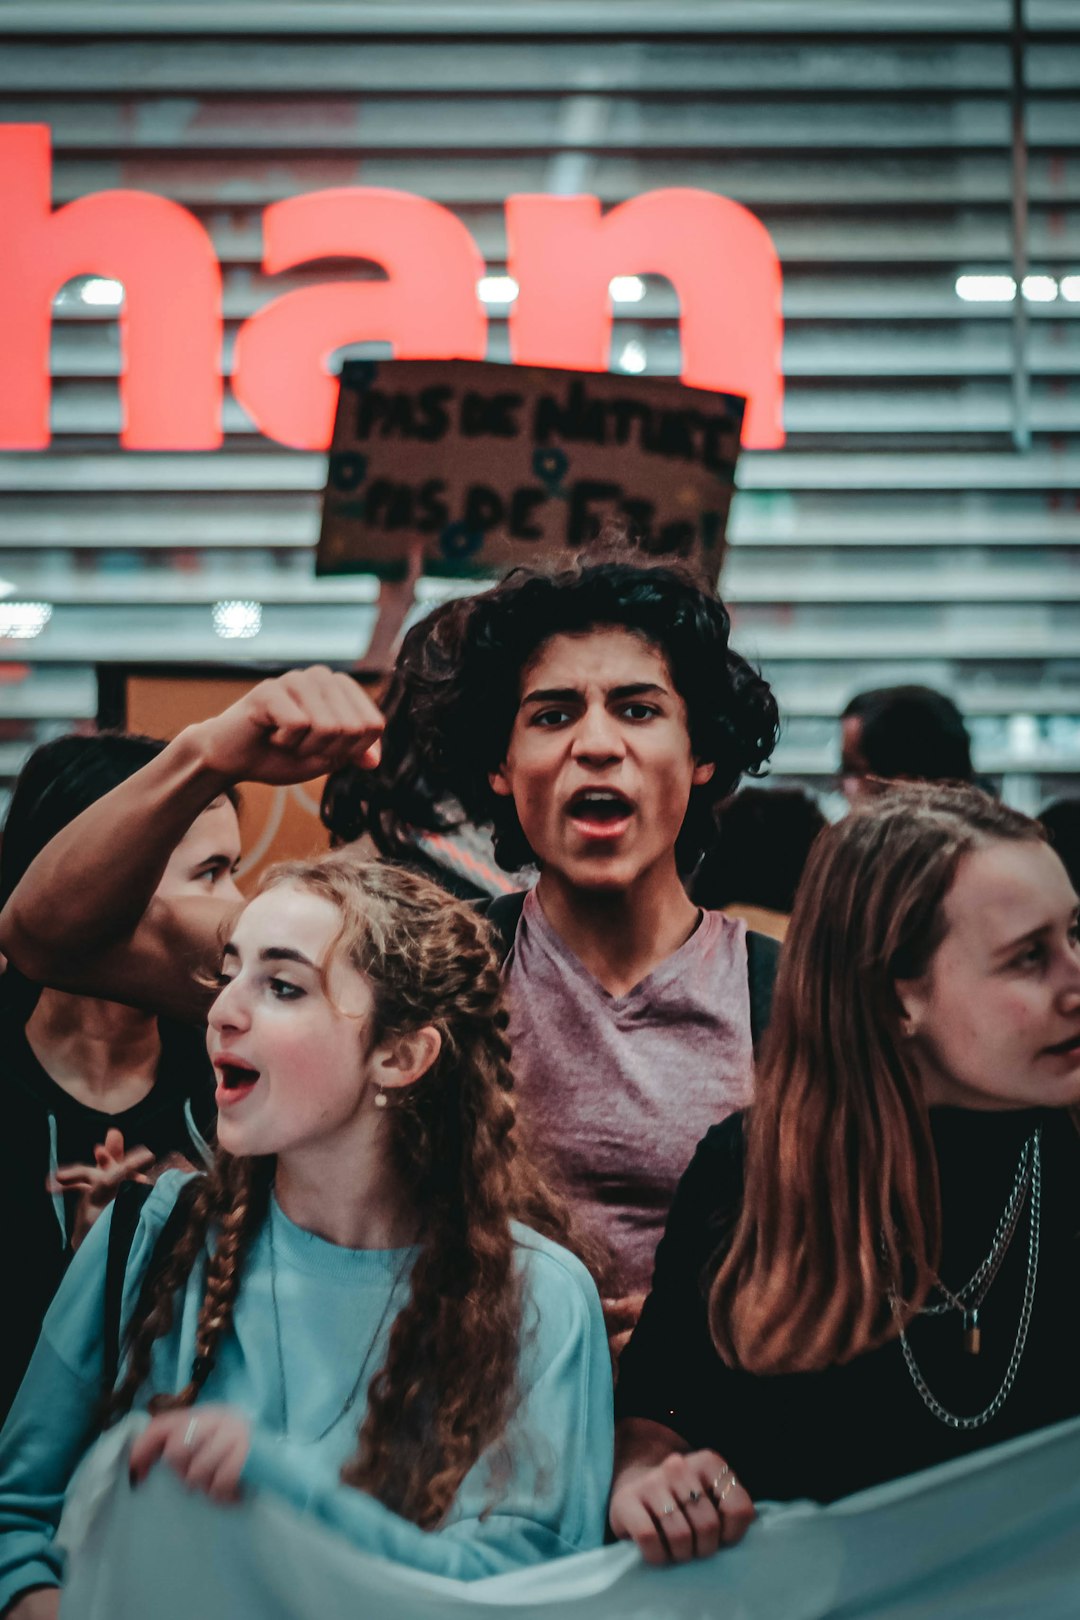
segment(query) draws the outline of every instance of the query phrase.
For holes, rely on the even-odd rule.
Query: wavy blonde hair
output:
[[[773,1008],[746,1128],[744,1198],[730,1247],[712,1283],[708,1313],[713,1339],[724,1362],[761,1374],[815,1371],[848,1360],[891,1339],[925,1300],[939,1262],[941,1221],[936,1163],[923,1093],[901,1037],[896,981],[924,974],[945,930],[944,903],[964,854],[993,840],[1046,841],[1039,825],[970,786],[896,785],[818,836],[803,874],[778,974]]]
[[[552,1193],[518,1146],[500,968],[485,920],[430,882],[403,869],[342,854],[280,865],[265,875],[259,893],[285,884],[302,887],[336,905],[342,924],[327,959],[341,958],[366,979],[374,997],[373,1026],[364,1026],[370,1044],[431,1025],[442,1036],[440,1053],[428,1073],[396,1095],[386,1113],[391,1151],[420,1221],[419,1253],[412,1272],[410,1297],[393,1323],[385,1362],[371,1382],[356,1453],[344,1466],[341,1477],[426,1529],[441,1522],[469,1468],[502,1436],[514,1408],[522,1322],[522,1297],[510,1221],[517,1217],[602,1269],[603,1255],[576,1231],[567,1206]],[[152,1410],[186,1406],[195,1400],[212,1366],[242,1286],[243,1262],[267,1213],[275,1161],[230,1156],[219,1148],[212,1169],[195,1190],[186,1231],[136,1309],[125,1376],[109,1406],[113,1415],[128,1409],[149,1375],[153,1344],[171,1328],[176,1296],[214,1232],[196,1335],[196,1356],[189,1382],[176,1396],[155,1396]]]

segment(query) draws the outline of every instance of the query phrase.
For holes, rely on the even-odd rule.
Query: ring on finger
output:
[[[688,1497],[689,1504],[695,1504],[701,1500],[702,1492],[696,1488],[690,1490]]]
[[[199,1421],[197,1417],[192,1417],[189,1421],[184,1432],[182,1443],[185,1448],[190,1448],[194,1445],[199,1425]]]

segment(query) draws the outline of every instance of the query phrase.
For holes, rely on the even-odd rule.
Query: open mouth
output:
[[[260,1078],[260,1071],[240,1060],[232,1058],[217,1058],[214,1065],[220,1080],[216,1092],[216,1099],[219,1107],[237,1102],[250,1093]]]
[[[624,830],[633,811],[633,806],[630,800],[618,790],[599,788],[585,788],[574,794],[568,802],[565,814],[588,836],[612,836]]]
[[[1080,1055],[1080,1030],[1076,1034],[1061,1042],[1047,1048],[1047,1052],[1054,1055]]]

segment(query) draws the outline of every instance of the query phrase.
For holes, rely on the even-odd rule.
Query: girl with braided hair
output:
[[[485,920],[419,876],[341,854],[275,868],[233,923],[209,1020],[208,1047],[218,1080],[219,1148],[207,1176],[164,1175],[143,1206],[124,1281],[125,1362],[107,1411],[146,1410],[152,1415],[130,1451],[133,1482],[162,1459],[190,1486],[224,1502],[249,1489],[274,1491],[371,1551],[434,1573],[470,1579],[601,1543],[613,1439],[610,1361],[598,1294],[584,1266],[567,1249],[569,1218],[516,1149],[507,1034],[498,967]],[[68,1480],[97,1429],[103,1358],[101,1327],[110,1217],[102,1217],[80,1250],[52,1310],[0,1444],[0,1608],[22,1620],[56,1613],[62,1568],[52,1540]],[[157,1242],[179,1204],[184,1222],[172,1245]]]

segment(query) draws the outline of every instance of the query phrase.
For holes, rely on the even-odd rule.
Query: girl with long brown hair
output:
[[[274,1491],[341,1530],[363,1548],[432,1572],[470,1579],[600,1543],[611,1462],[611,1375],[600,1301],[585,1267],[554,1239],[567,1237],[567,1217],[516,1150],[506,1023],[498,966],[483,919],[423,879],[390,867],[341,855],[275,868],[231,927],[207,1040],[218,1079],[219,1149],[208,1176],[165,1175],[146,1201],[126,1268],[126,1363],[108,1408],[153,1413],[130,1453],[135,1482],[162,1458],[192,1487],[225,1501],[248,1489]],[[101,1325],[110,1221],[103,1217],[79,1252],[50,1316],[0,1445],[0,1606],[19,1616],[55,1613],[62,1570],[51,1540],[70,1473],[93,1437],[103,1362]],[[184,1211],[173,1243],[157,1243],[177,1205]]]
[[[652,1562],[687,1558],[739,1539],[753,1517],[753,1498],[831,1500],[1080,1413],[1075,1327],[1080,1281],[1080,1139],[1070,1113],[1080,1102],[1080,967],[1076,893],[1038,825],[972,788],[929,785],[891,789],[819,836],[798,893],[752,1108],[708,1133],[681,1185],[658,1256],[652,1294],[619,1368],[619,1461],[610,1517],[615,1534],[635,1539]]]

